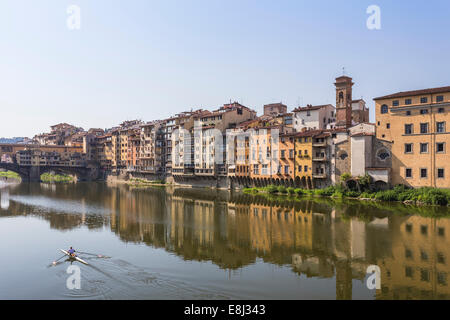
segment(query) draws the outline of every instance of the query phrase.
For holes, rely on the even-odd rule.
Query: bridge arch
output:
[[[52,172],[62,174],[71,175],[76,177],[77,181],[88,181],[95,180],[98,173],[94,169],[83,167],[69,167],[47,166],[20,166],[14,163],[10,163],[0,162],[0,168],[10,171],[15,172],[21,176],[22,182],[41,182],[41,175],[45,173]]]

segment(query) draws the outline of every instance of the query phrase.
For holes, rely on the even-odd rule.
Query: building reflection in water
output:
[[[281,266],[290,266],[296,274],[308,277],[336,279],[336,299],[353,299],[353,280],[361,281],[365,287],[366,272],[368,265],[378,265],[381,269],[381,290],[372,291],[376,299],[450,299],[448,279],[450,250],[450,219],[429,218],[419,215],[404,215],[394,213],[412,209],[403,206],[391,207],[361,203],[345,204],[323,199],[319,200],[291,201],[224,192],[175,189],[130,189],[126,187],[111,188],[100,184],[45,188],[33,186],[23,186],[13,191],[10,200],[6,190],[1,192],[1,215],[37,214],[35,210],[14,200],[16,194],[36,195],[80,202],[80,212],[76,214],[55,214],[44,212],[38,213],[48,220],[53,228],[68,229],[84,225],[93,229],[108,226],[124,242],[142,243],[174,253],[186,260],[210,261],[221,268],[231,270],[244,267],[261,259],[265,262]],[[90,210],[96,207],[107,208],[108,215],[93,214]]]

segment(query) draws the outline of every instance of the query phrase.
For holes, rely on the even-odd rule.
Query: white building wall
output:
[[[367,160],[366,151],[369,150],[367,146],[367,136],[356,136],[351,138],[351,174],[353,177],[365,175],[365,169],[368,165],[367,164]]]

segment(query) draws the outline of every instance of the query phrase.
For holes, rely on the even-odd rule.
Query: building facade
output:
[[[450,163],[448,157],[450,138],[448,127],[450,120],[450,87],[436,88],[395,93],[385,96],[375,98],[377,127],[376,138],[392,142],[392,184],[402,184],[413,187],[422,187],[427,186],[441,188],[450,188]]]

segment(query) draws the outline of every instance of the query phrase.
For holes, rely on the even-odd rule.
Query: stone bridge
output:
[[[42,174],[50,172],[54,172],[58,174],[63,174],[76,176],[78,181],[91,181],[95,180],[99,178],[99,171],[97,167],[80,167],[58,166],[21,166],[15,163],[10,163],[0,162],[0,169],[4,169],[8,171],[12,171],[18,173],[22,179],[22,182],[39,182],[42,180],[40,178]]]

